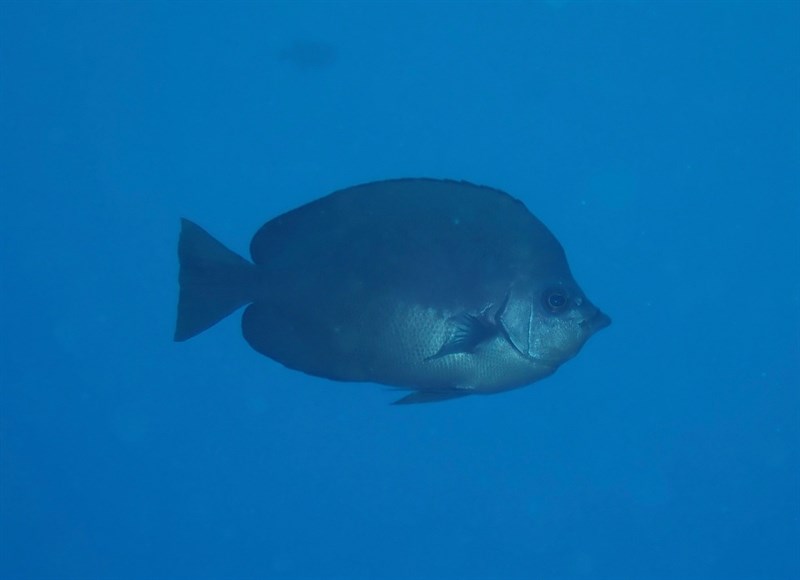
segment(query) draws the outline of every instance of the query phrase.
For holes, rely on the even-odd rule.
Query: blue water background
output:
[[[800,2],[246,3],[4,1],[0,11],[0,578],[20,578],[799,578],[800,563]],[[188,216],[245,256],[251,235],[266,219],[336,189],[371,180],[407,176],[451,177],[496,186],[522,199],[559,237],[582,289],[615,320],[550,379],[508,394],[402,408],[388,405],[398,394],[376,385],[334,383],[292,372],[252,351],[241,338],[237,314],[188,343],[173,344],[179,216]]]

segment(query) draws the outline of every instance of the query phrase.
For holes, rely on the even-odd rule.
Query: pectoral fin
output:
[[[472,353],[479,344],[492,338],[498,334],[498,329],[495,323],[483,315],[475,315],[466,313],[453,318],[456,328],[447,342],[443,344],[437,353],[424,360],[431,360],[457,353]]]
[[[437,353],[425,359],[427,361],[439,358],[448,355],[458,353],[471,353],[482,343],[500,335],[508,337],[502,321],[502,316],[508,304],[510,296],[510,290],[495,309],[493,304],[489,304],[481,310],[479,314],[463,313],[450,319],[456,328],[450,337],[441,347]]]

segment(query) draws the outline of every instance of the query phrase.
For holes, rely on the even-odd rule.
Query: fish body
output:
[[[196,224],[184,219],[179,243],[180,295],[175,340],[182,341],[198,334],[238,308],[247,305],[242,320],[243,337],[257,351],[293,369],[332,380],[373,382],[414,391],[399,402],[428,402],[475,394],[495,393],[527,385],[554,372],[559,365],[576,354],[593,333],[611,323],[609,318],[589,302],[570,274],[563,248],[546,227],[518,200],[498,190],[465,182],[429,179],[398,179],[364,184],[341,190],[285,213],[264,224],[251,240],[251,263],[227,249]]]

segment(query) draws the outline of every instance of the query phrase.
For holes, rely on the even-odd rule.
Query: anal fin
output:
[[[452,389],[451,390],[429,391],[416,391],[411,393],[392,403],[394,405],[400,405],[439,402],[462,397],[472,394],[471,392]]]

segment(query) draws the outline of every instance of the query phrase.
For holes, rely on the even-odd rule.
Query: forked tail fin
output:
[[[228,249],[200,227],[187,219],[182,219],[178,250],[180,269],[179,277],[180,291],[174,341],[184,341],[202,332],[244,305],[253,301],[257,278],[257,267]]]

